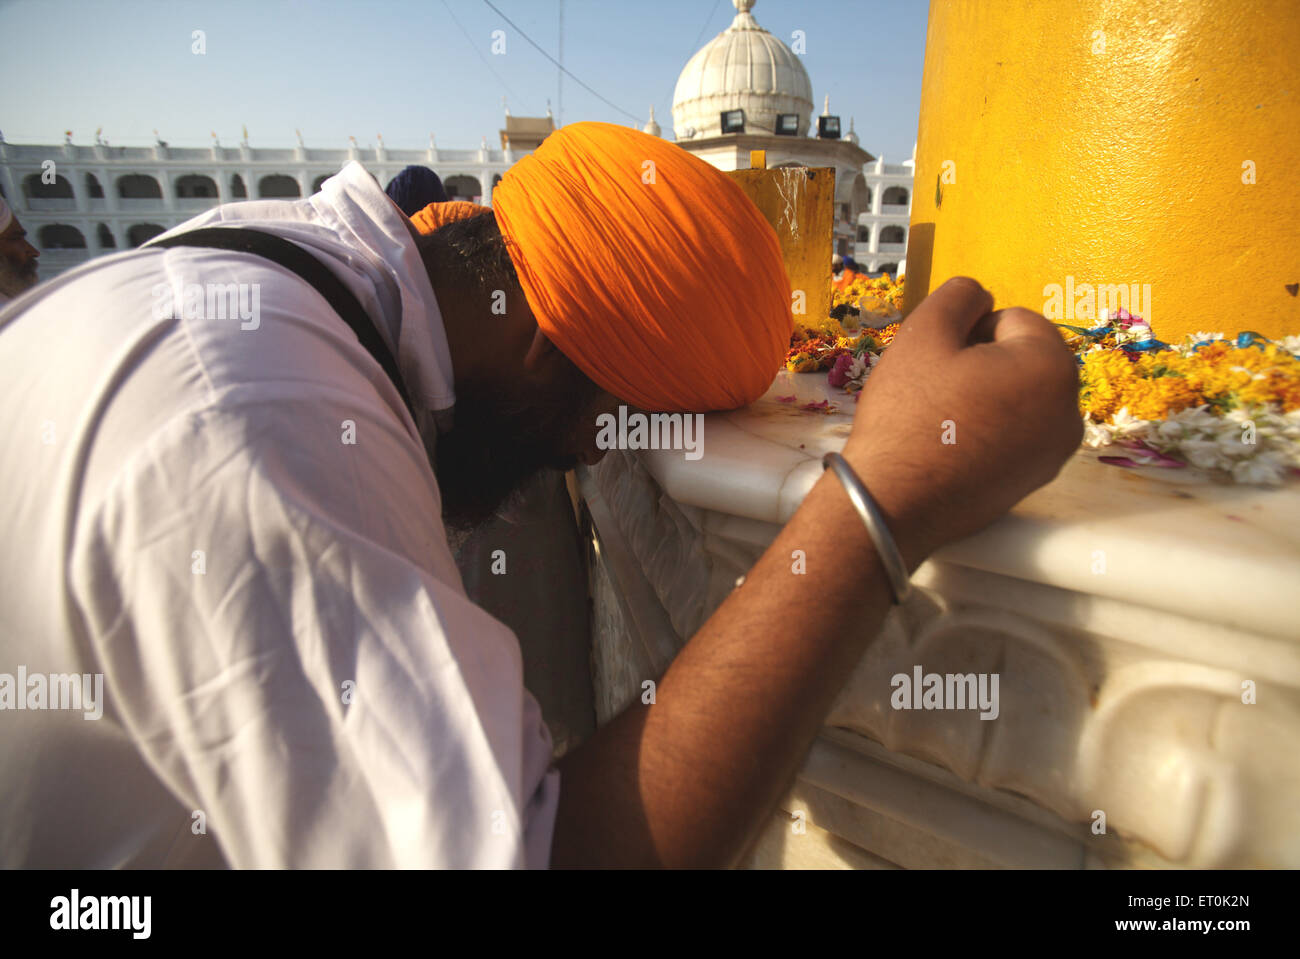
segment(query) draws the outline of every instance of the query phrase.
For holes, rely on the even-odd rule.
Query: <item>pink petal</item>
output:
[[[1114,441],[1114,445],[1133,451],[1141,461],[1143,465],[1149,465],[1167,468],[1184,468],[1187,464],[1183,461],[1165,455],[1139,440],[1120,439]]]
[[[1187,463],[1151,451],[1148,455],[1138,454],[1140,458],[1136,460],[1128,457],[1106,456],[1098,457],[1099,461],[1111,465],[1129,467],[1148,466],[1162,468],[1185,468]]]
[[[775,399],[779,402],[786,404],[794,403],[796,399],[796,395],[791,395],[787,396],[776,396]]]

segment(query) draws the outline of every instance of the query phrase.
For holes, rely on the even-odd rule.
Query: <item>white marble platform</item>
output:
[[[1300,602],[1300,579],[1300,480],[1281,490],[1216,484],[1198,469],[1123,468],[1100,463],[1098,456],[1117,452],[1079,450],[1054,483],[1034,493],[993,528],[939,553],[935,558],[1022,579],[1150,605],[1204,620],[1251,628],[1278,637],[1300,638]],[[764,397],[746,410],[705,416],[703,457],[693,461],[674,451],[642,451],[637,454],[664,491],[678,503],[775,524],[787,522],[822,473],[821,456],[842,448],[851,428],[854,398],[827,385],[825,375],[782,372]],[[802,411],[803,404],[825,400],[837,405],[840,411],[829,415]],[[1092,573],[1097,550],[1105,552],[1106,574]],[[1211,577],[1231,571],[1231,588]],[[793,405],[776,401],[782,396],[796,395]]]
[[[802,832],[778,815],[750,855],[751,865],[952,866],[1300,866],[1300,502],[1300,482],[1276,490],[1218,485],[1196,471],[1128,470],[1099,463],[1095,453],[1080,450],[1057,478],[987,530],[941,551],[916,572],[914,599],[891,615],[853,674],[782,807],[805,816]],[[763,400],[743,411],[707,416],[700,460],[671,451],[614,452],[581,480],[599,544],[593,566],[597,716],[603,723],[659,674],[765,548],[821,473],[820,455],[842,446],[850,428],[854,398],[829,388],[821,374],[782,374]],[[889,677],[917,666],[942,673],[999,673],[1002,713],[991,723],[970,712],[895,710]],[[803,412],[801,405],[828,399],[842,407],[838,415]]]

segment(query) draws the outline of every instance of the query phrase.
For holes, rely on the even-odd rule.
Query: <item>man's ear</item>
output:
[[[539,326],[535,331],[531,343],[524,359],[524,369],[531,371],[536,371],[553,358],[553,354],[559,353],[557,349],[545,335]]]

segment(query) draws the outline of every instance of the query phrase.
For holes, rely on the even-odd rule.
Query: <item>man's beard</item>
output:
[[[36,284],[38,280],[36,263],[32,262],[24,267],[19,267],[7,258],[0,256],[0,294],[12,298],[16,297]]]
[[[435,471],[442,496],[444,522],[451,528],[467,529],[483,522],[542,468],[569,470],[576,464],[576,457],[560,452],[571,447],[582,418],[599,389],[575,369],[573,385],[558,396],[518,390],[514,385],[491,391],[457,388],[453,429],[437,438]]]

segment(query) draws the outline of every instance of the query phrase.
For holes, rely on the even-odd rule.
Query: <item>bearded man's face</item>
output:
[[[435,471],[443,499],[443,515],[448,526],[463,529],[482,523],[541,469],[571,470],[578,462],[593,464],[604,454],[596,445],[596,417],[615,408],[617,401],[573,367],[569,383],[554,387],[539,387],[520,380],[503,382],[489,389],[458,388],[453,429],[437,437]]]
[[[0,293],[12,299],[36,284],[37,280],[37,259],[40,254],[26,239],[26,232],[15,217],[0,236]]]

